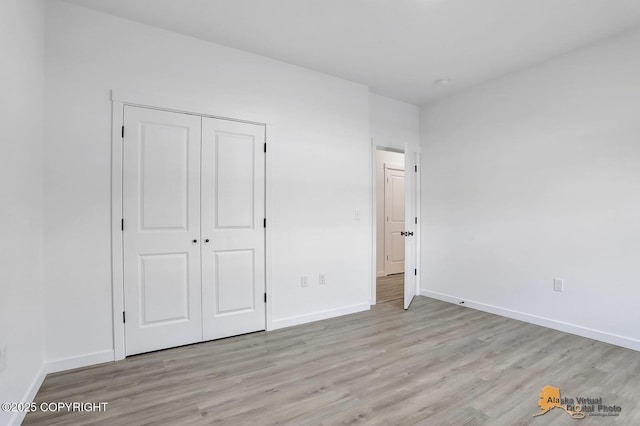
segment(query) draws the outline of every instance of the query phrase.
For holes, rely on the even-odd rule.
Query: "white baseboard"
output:
[[[556,320],[499,307],[466,299],[427,290],[421,289],[420,294],[427,297],[486,312],[522,321],[568,333],[596,340],[634,350],[640,351],[640,340],[635,339],[585,327]],[[464,301],[463,306],[459,303]]]
[[[100,352],[50,361],[43,363],[24,395],[21,402],[28,403],[33,402],[43,382],[48,374],[111,361],[115,360],[113,351]],[[26,416],[26,410],[19,412],[15,412],[9,421],[9,426],[20,425]]]
[[[47,373],[45,364],[43,364],[32,381],[21,401],[21,402],[26,403],[30,403],[34,401],[35,397],[41,386],[45,378]],[[9,426],[20,425],[23,421],[27,413],[26,411],[17,411],[19,412],[14,412],[12,416],[9,421]]]
[[[71,357],[48,361],[46,364],[46,373],[52,373],[59,372],[82,367],[108,362],[114,361],[114,351],[112,350],[106,351],[98,352]]]
[[[273,330],[307,323],[331,318],[369,310],[371,306],[369,303],[361,303],[363,304],[352,305],[334,309],[317,312],[311,314],[307,314],[279,319],[273,321],[269,329]]]

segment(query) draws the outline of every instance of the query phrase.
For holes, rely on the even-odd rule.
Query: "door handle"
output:
[[[209,243],[210,240],[209,239],[205,239],[205,243]]]
[[[198,240],[197,239],[193,239],[192,241],[194,244],[198,242]]]
[[[406,231],[408,232],[401,231],[401,236],[412,236],[415,234],[412,232]]]

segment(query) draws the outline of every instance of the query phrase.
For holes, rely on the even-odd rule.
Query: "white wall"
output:
[[[404,142],[418,146],[420,142],[420,110],[418,106],[407,103],[382,96],[374,93],[370,93],[369,104],[370,135],[375,145],[400,149],[404,149]]]
[[[2,139],[0,146],[0,247],[0,402],[18,402],[29,400],[43,379],[41,368],[44,360],[42,258],[42,147],[43,113],[44,3],[36,0],[11,0],[0,2],[0,50],[2,57],[0,72],[2,91],[0,98],[0,132]],[[12,413],[0,411],[0,424],[18,421],[22,416],[16,415],[11,421]]]
[[[466,300],[466,304],[627,346],[640,350],[640,310],[636,307],[640,296],[638,257],[640,246],[640,32],[633,32],[566,55],[531,69],[496,80],[422,109],[422,178],[422,293],[453,301]],[[565,292],[552,291],[553,277],[565,279]]]
[[[384,169],[385,163],[404,166],[404,154],[396,152],[380,150],[376,150],[376,276],[385,276],[385,270],[385,200]]]
[[[128,21],[57,1],[47,2],[45,196],[45,266],[47,310],[47,359],[62,368],[112,357],[110,234],[110,89],[168,101],[172,106],[215,115],[271,122],[275,133],[268,150],[273,159],[270,181],[274,211],[267,223],[274,234],[271,242],[273,291],[270,296],[275,327],[368,308],[370,273],[370,154],[367,87],[283,63]],[[310,275],[310,288],[300,288],[300,275]],[[318,273],[326,273],[326,286],[318,286]],[[361,221],[355,221],[355,209],[362,211]]]

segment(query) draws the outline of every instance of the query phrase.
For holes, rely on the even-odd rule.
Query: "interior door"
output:
[[[417,292],[417,220],[418,215],[417,212],[417,164],[418,154],[409,148],[408,143],[405,147],[405,169],[407,172],[405,176],[405,204],[406,208],[405,215],[405,254],[404,309],[408,309]]]
[[[265,126],[203,117],[202,176],[202,235],[203,239],[202,264],[203,284],[202,291],[204,341],[265,329],[265,231],[264,227],[265,209],[265,156],[264,152]]]
[[[385,275],[403,273],[405,268],[405,240],[404,236],[405,224],[405,173],[403,166],[384,164],[385,178]]]
[[[126,354],[131,355],[201,341],[202,337],[200,249],[200,174],[201,118],[190,115],[126,106],[124,110],[123,185],[123,238]]]

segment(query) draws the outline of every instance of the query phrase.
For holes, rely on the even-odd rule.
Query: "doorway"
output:
[[[372,138],[372,207],[374,219],[372,223],[372,272],[370,304],[375,305],[383,300],[395,301],[400,293],[399,285],[403,282],[402,297],[403,301],[401,304],[405,310],[409,308],[420,287],[420,272],[418,267],[420,255],[419,237],[420,233],[420,147],[409,143],[392,143],[386,146],[377,145]],[[392,204],[389,214],[384,214],[385,199]],[[395,187],[389,186],[384,189],[388,177],[390,185],[395,182]],[[379,286],[381,291],[379,300],[378,293]],[[402,265],[403,269],[396,267]],[[389,220],[387,227],[387,216]]]
[[[405,223],[405,153],[394,150],[377,148],[376,153],[376,277],[376,303],[394,302],[401,305],[404,295],[405,245],[404,237]]]

